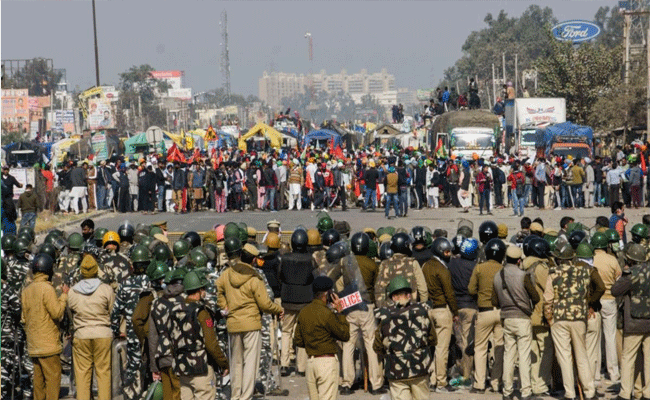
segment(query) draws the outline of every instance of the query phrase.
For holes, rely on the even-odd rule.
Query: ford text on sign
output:
[[[587,21],[574,20],[570,21],[565,21],[558,24],[552,28],[552,32],[555,38],[562,41],[569,41],[577,43],[593,39],[600,34],[601,29],[597,24]]]

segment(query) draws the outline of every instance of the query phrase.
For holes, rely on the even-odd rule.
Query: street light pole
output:
[[[95,61],[96,82],[96,86],[99,88],[100,84],[99,63],[98,52],[97,31],[96,26],[96,17],[95,4],[95,0],[92,0],[92,11],[93,21],[94,39]]]

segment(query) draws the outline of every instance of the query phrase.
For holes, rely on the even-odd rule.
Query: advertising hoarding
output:
[[[104,129],[110,129],[114,128],[115,124],[110,100],[102,98],[88,99],[88,122],[91,130]]]

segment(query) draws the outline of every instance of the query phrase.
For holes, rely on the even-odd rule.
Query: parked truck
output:
[[[491,157],[497,148],[501,131],[501,125],[499,117],[486,110],[464,110],[445,113],[436,117],[429,135],[429,147],[434,150],[440,139],[448,150],[450,148],[451,154],[461,157],[465,156],[471,158],[475,152],[480,157]]]
[[[536,153],[536,131],[549,125],[561,123],[566,121],[566,102],[564,98],[518,98],[514,100],[514,122],[513,120],[515,153],[522,157],[533,157]]]
[[[593,151],[593,132],[592,128],[571,123],[570,121],[558,124],[550,125],[536,131],[536,153],[537,157],[547,156],[551,154],[565,158],[570,155],[573,159],[578,158],[592,157]]]

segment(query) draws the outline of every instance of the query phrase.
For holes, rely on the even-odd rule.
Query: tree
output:
[[[594,18],[594,22],[601,27],[601,32],[596,39],[596,43],[609,48],[613,48],[619,46],[623,41],[624,16],[619,11],[618,7],[600,7],[596,13]]]
[[[503,9],[495,18],[491,13],[487,15],[484,20],[488,27],[470,33],[462,47],[463,55],[453,66],[445,70],[444,78],[439,86],[456,86],[457,80],[465,85],[468,78],[478,76],[480,81],[492,80],[492,63],[497,66],[497,78],[502,77],[502,54],[506,54],[506,79],[514,82],[515,58],[517,53],[519,71],[531,68],[537,59],[546,55],[549,50],[549,44],[546,38],[552,25],[557,22],[550,7],[542,8],[536,5],[532,5],[518,18],[510,18]],[[460,93],[464,92],[466,88],[460,87]]]
[[[142,107],[142,114],[140,117],[146,126],[153,125],[166,125],[166,114],[157,103],[157,96],[161,93],[166,92],[170,87],[169,83],[154,78],[151,73],[155,69],[147,63],[139,66],[133,66],[127,71],[120,73],[120,101],[123,106],[116,116],[117,128],[123,130],[130,128],[137,128],[134,126],[128,127],[126,123],[125,109],[137,109],[139,112],[140,102]],[[130,119],[134,121],[134,114]]]
[[[593,108],[601,97],[610,97],[621,85],[622,68],[621,47],[608,48],[603,45],[584,43],[574,47],[571,43],[556,41],[549,33],[547,37],[550,45],[550,52],[545,58],[540,58],[536,64],[539,84],[538,91],[540,97],[558,97],[566,99],[567,111],[567,119],[580,124],[588,124],[593,120],[592,116]]]
[[[61,78],[62,74],[53,70],[52,64],[43,58],[35,58],[26,62],[18,71],[14,72],[12,76],[5,78],[3,82],[3,88],[12,88],[23,89],[27,88],[29,96],[46,96],[54,92]]]

